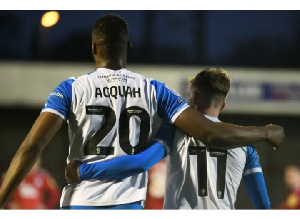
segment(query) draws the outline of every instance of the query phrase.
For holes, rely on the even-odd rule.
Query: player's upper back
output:
[[[208,148],[200,141],[188,135],[181,130],[177,130],[174,140],[174,145],[169,155],[166,159],[167,166],[166,193],[164,203],[164,208],[169,209],[234,209],[237,193],[241,180],[244,175],[251,174],[261,170],[261,168],[255,148],[251,145],[227,150]],[[216,118],[205,116],[213,121],[220,122]]]
[[[70,120],[82,125],[81,129],[86,130],[87,136],[94,134],[97,129],[101,130],[94,135],[99,137],[97,138],[90,136],[91,141],[95,140],[98,148],[94,147],[86,147],[88,151],[84,155],[110,155],[110,152],[106,154],[92,150],[100,150],[99,148],[109,147],[114,146],[114,150],[113,155],[122,154],[122,149],[127,154],[133,154],[138,152],[144,148],[152,134],[152,127],[156,130],[155,126],[159,124],[160,120],[157,109],[157,91],[156,87],[152,85],[152,81],[144,76],[131,72],[126,69],[121,69],[117,71],[101,68],[87,75],[79,77],[73,84],[73,91],[71,111],[75,118]],[[120,144],[121,148],[115,146]]]
[[[143,149],[156,132],[162,119],[169,120],[174,120],[177,112],[187,106],[186,102],[175,92],[169,88],[163,83],[132,72],[126,69],[114,70],[104,68],[100,68],[95,71],[77,78],[71,78],[61,83],[52,93],[48,99],[44,110],[48,111],[53,109],[59,113],[64,118],[68,120],[71,146],[70,155],[69,159],[82,156],[82,151],[84,151],[84,155],[114,155],[133,154],[137,153]],[[104,147],[114,147],[113,151]],[[102,151],[98,148],[104,148]]]
[[[144,109],[151,109],[150,105],[155,97],[155,89],[150,85],[150,80],[138,74],[133,73],[125,69],[121,69],[116,71],[104,68],[100,68],[89,74],[77,78],[73,83],[72,109],[75,110],[83,105],[88,106],[105,106],[111,108],[117,116],[124,110],[132,106],[138,106]],[[95,108],[86,107],[87,113],[94,113]]]
[[[170,89],[166,89],[165,84],[155,80],[148,78],[136,73],[134,73],[124,68],[119,70],[112,70],[104,68],[100,68],[93,72],[78,78],[73,82],[73,95],[72,93],[73,107],[76,107],[84,102],[87,105],[104,105],[113,108],[117,113],[131,106],[139,106],[147,110],[152,115],[152,110],[159,114],[160,117],[170,119],[173,115],[175,108],[168,110],[168,107],[162,105],[162,101],[166,105],[172,105],[174,97],[170,97],[169,93]],[[180,97],[177,93],[175,97]]]

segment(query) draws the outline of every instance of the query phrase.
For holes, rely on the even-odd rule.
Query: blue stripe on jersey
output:
[[[186,104],[186,102],[180,95],[170,88],[168,88],[164,83],[154,80],[150,80],[150,84],[154,86],[157,94],[157,105],[158,109],[157,110],[160,117],[169,121],[170,121],[172,117],[176,112],[182,106]]]
[[[261,165],[259,161],[259,157],[254,146],[250,145],[251,146],[246,146],[247,152],[246,162],[244,170],[245,173],[248,170],[253,169],[257,167],[261,168]]]
[[[46,102],[45,106],[42,110],[42,111],[47,108],[55,109],[63,115],[64,115],[66,119],[68,119],[70,111],[71,104],[72,98],[72,84],[75,80],[74,78],[70,78],[60,83],[53,91],[48,98]]]
[[[76,206],[78,205],[72,206],[63,206],[59,209],[64,210],[68,210],[77,209],[77,210],[81,209],[95,210],[100,209],[105,210],[105,209],[109,210],[126,209],[132,209],[130,210],[137,209],[135,210],[143,209],[143,207],[141,201],[138,201],[138,202],[126,204],[115,205],[111,206]]]

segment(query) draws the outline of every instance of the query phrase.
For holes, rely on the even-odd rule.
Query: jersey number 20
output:
[[[148,137],[150,129],[150,117],[147,111],[140,107],[136,106],[132,106],[125,109],[121,112],[119,122],[119,127],[117,127],[119,132],[119,138],[120,146],[126,154],[130,155],[138,153],[144,149],[147,145]],[[105,146],[98,146],[101,141],[109,134],[115,135],[112,137],[114,138],[116,137],[115,132],[110,133],[113,128],[115,128],[116,118],[115,112],[112,108],[105,106],[90,105],[86,107],[86,115],[100,115],[104,116],[103,124],[100,128],[88,142],[84,148],[84,155],[114,155],[114,147],[109,145]],[[131,145],[129,137],[130,133],[129,121],[132,116],[138,117],[140,121],[140,130],[139,139],[137,145],[133,146]]]

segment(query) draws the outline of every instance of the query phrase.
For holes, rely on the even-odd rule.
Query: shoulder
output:
[[[249,145],[245,146],[247,154],[248,155],[257,155],[257,153],[256,148],[252,145]]]
[[[246,166],[262,167],[260,163],[258,154],[254,146],[253,145],[250,145],[246,146]]]
[[[58,86],[58,87],[63,88],[64,87],[65,88],[71,86],[72,84],[76,79],[75,77],[71,77],[61,82]]]
[[[181,95],[172,88],[170,87],[165,83],[151,78],[149,78],[150,83],[155,89],[158,94],[165,96],[171,96],[176,98],[180,97],[181,99]]]

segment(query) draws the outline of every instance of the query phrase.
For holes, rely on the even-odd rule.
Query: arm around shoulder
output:
[[[214,122],[207,119],[204,115],[193,108],[190,107],[185,110],[178,116],[174,122],[174,125],[183,130],[192,136],[198,139],[204,143],[208,147],[213,147],[225,149],[230,149],[260,142],[266,142],[272,146],[276,149],[283,143],[285,137],[284,133],[284,129],[280,126],[271,124],[264,126],[241,126],[233,124],[221,122]]]
[[[81,180],[93,179],[112,178],[122,178],[134,175],[143,172],[148,171],[151,167],[164,158],[168,154],[165,148],[159,141],[153,143],[153,144],[143,151],[137,154],[133,155],[126,155],[116,158],[108,160],[91,163],[83,163],[79,161],[74,160],[69,163],[65,169],[65,175],[66,181],[70,184],[78,182]]]

